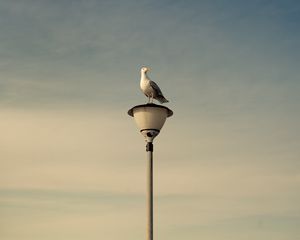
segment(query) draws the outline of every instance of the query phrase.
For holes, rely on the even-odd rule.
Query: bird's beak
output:
[[[147,71],[151,70],[149,69],[151,68],[147,68]]]

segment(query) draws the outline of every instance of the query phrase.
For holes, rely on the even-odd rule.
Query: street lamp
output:
[[[151,103],[142,105],[138,105],[132,108],[128,112],[128,114],[133,117],[141,133],[145,137],[146,145],[146,150],[148,157],[147,180],[147,240],[153,240],[153,142],[154,138],[158,135],[166,120],[166,118],[172,116],[173,114],[172,110],[164,106],[158,105]]]

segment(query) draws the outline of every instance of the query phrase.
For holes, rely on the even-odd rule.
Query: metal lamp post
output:
[[[132,108],[128,112],[128,114],[133,117],[141,133],[145,137],[146,145],[146,149],[148,161],[147,176],[147,240],[153,240],[153,142],[154,138],[158,135],[166,120],[166,118],[172,116],[173,114],[172,110],[164,106],[149,103],[142,105],[138,105]]]

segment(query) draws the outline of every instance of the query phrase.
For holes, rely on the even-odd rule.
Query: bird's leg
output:
[[[151,93],[151,103],[153,103],[153,93]]]
[[[148,103],[150,103],[150,97],[152,96],[148,95]]]

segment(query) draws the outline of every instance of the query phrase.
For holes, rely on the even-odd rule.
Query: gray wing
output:
[[[156,83],[152,81],[150,81],[150,85],[156,92],[158,96],[163,96],[162,92]]]

